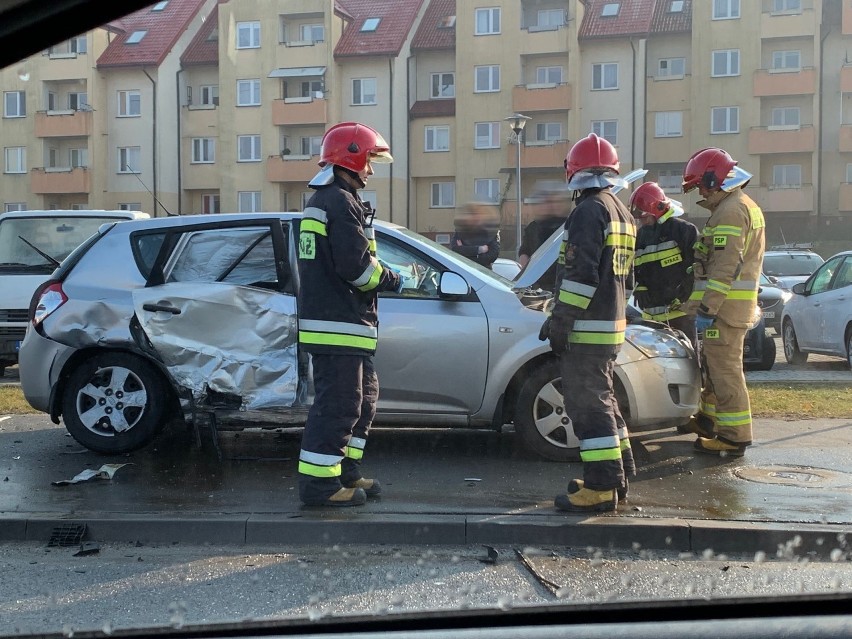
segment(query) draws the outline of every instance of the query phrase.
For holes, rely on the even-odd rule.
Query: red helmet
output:
[[[324,167],[329,164],[341,166],[355,172],[360,172],[366,167],[368,159],[377,162],[392,162],[388,144],[378,132],[366,125],[354,122],[344,122],[334,126],[327,131],[322,139],[319,166]]]
[[[647,182],[640,185],[632,194],[629,199],[629,206],[634,217],[640,218],[650,215],[658,219],[669,210],[672,204],[670,199],[666,195],[660,186],[654,182]]]
[[[571,179],[573,175],[579,171],[592,169],[611,170],[618,174],[620,166],[617,154],[612,144],[604,138],[600,138],[595,133],[591,133],[573,145],[566,157],[565,164],[567,181]]]
[[[682,187],[684,193],[691,191],[700,185],[710,190],[718,190],[725,179],[737,163],[727,152],[719,148],[710,147],[697,151],[689,160],[684,168]]]

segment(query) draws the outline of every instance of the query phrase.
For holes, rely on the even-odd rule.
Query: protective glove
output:
[[[696,329],[698,333],[704,333],[706,329],[710,328],[713,324],[715,320],[715,316],[708,315],[698,310],[696,317],[695,322]]]
[[[568,344],[568,336],[574,323],[563,319],[554,318],[551,316],[548,333],[551,349],[555,354],[559,355],[567,350]]]
[[[404,286],[404,279],[400,273],[391,269],[391,270],[396,276],[396,281],[394,286],[391,290],[395,293],[399,294],[402,293]]]
[[[541,341],[547,341],[549,337],[550,333],[551,316],[547,316],[539,331],[538,339]]]

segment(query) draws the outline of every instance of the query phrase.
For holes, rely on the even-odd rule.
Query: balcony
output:
[[[745,191],[761,208],[765,214],[780,213],[806,212],[812,215],[815,210],[814,187],[810,184],[803,184],[797,188],[779,188],[763,186],[756,187],[749,185]]]
[[[318,158],[315,156],[287,155],[289,156],[269,156],[266,165],[267,181],[279,183],[282,182],[294,182],[307,183],[315,176],[319,169],[317,164]]]
[[[529,26],[521,30],[518,39],[520,55],[541,55],[555,53],[565,53],[570,49],[569,42],[569,29],[564,26],[547,26],[543,27]]]
[[[564,111],[572,108],[572,89],[570,84],[564,83],[563,84],[529,85],[519,85],[513,87],[513,110],[518,113],[546,111]]]
[[[88,168],[82,167],[75,168],[33,168],[31,172],[31,192],[37,194],[91,194],[91,176]]]
[[[272,100],[272,122],[275,126],[298,125],[314,125],[319,124],[324,125],[328,123],[328,100],[319,98],[289,98]]]
[[[844,124],[846,125],[841,125],[839,135],[839,146],[838,151],[844,153],[848,153],[852,152],[852,124]]]
[[[755,72],[753,82],[753,89],[754,97],[761,97],[795,95],[810,95],[816,92],[817,73],[813,67],[808,67],[795,72],[774,72],[764,69]]]
[[[763,154],[792,153],[814,153],[816,146],[815,137],[815,130],[813,126],[803,126],[800,128],[792,129],[774,129],[770,127],[754,127],[749,130],[748,147],[748,153],[756,155]]]
[[[840,92],[847,93],[852,92],[852,65],[846,64],[841,67],[840,72]]]
[[[764,39],[775,38],[786,38],[807,36],[814,37],[818,32],[818,20],[816,12],[812,8],[803,9],[800,13],[784,12],[765,12],[761,13],[760,32],[760,37]]]
[[[532,168],[546,168],[550,169],[563,167],[566,156],[572,145],[567,139],[553,142],[528,142],[523,144],[521,148],[521,170]],[[513,144],[508,144],[507,149],[506,167],[515,168],[517,163],[517,147]]]
[[[183,130],[183,134],[187,137],[208,137],[217,135],[219,119],[219,111],[217,107],[213,105],[205,105],[203,106],[196,106],[184,107],[182,126]]]
[[[839,186],[839,202],[838,209],[842,212],[852,212],[852,184],[846,183],[841,183]]]
[[[40,111],[35,114],[35,136],[42,138],[65,137],[80,137],[92,135],[92,111],[68,111]]]

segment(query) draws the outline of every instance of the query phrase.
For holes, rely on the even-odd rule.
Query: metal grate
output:
[[[48,545],[48,547],[63,547],[76,546],[80,544],[86,531],[86,524],[64,524],[53,528]]]

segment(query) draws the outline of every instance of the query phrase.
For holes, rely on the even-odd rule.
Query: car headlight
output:
[[[626,332],[625,339],[649,358],[659,357],[676,358],[689,358],[690,354],[685,344],[675,336],[662,331],[643,326],[629,326]]]
[[[793,295],[794,294],[790,291],[786,290],[782,290],[781,294],[781,298],[782,302],[786,304],[792,297]]]

